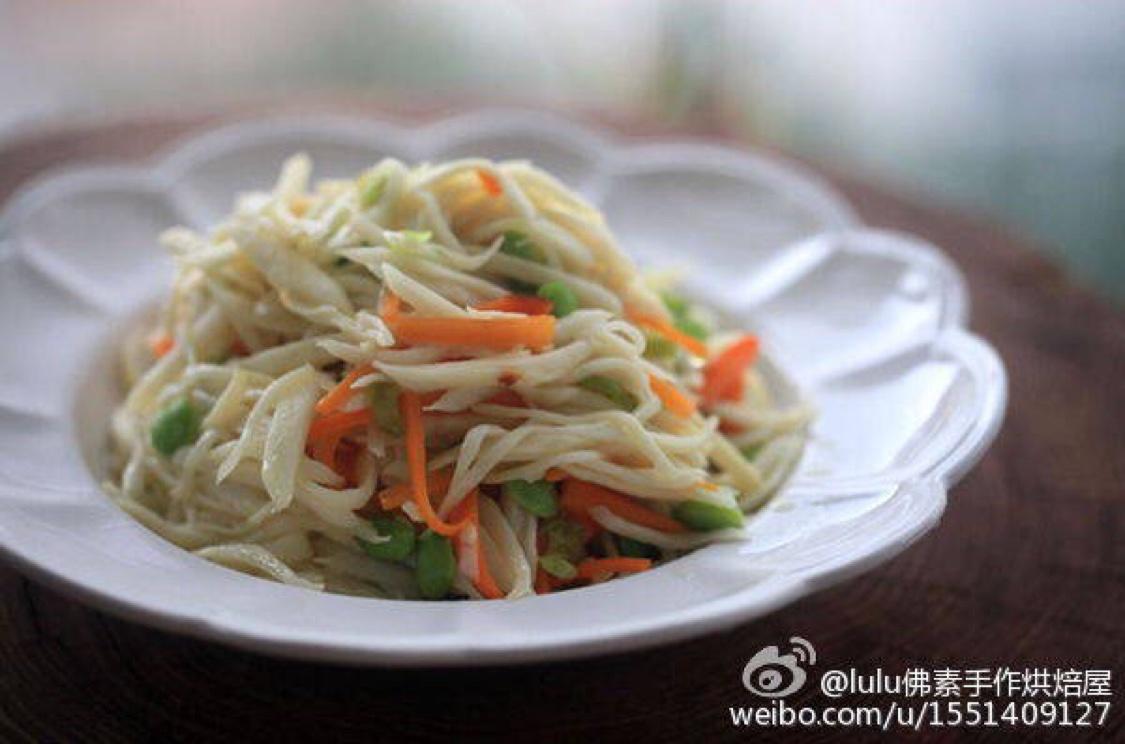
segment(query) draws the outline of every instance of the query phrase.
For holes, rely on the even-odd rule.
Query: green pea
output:
[[[539,564],[545,572],[557,578],[565,580],[573,579],[577,574],[577,570],[573,563],[559,555],[550,554],[540,557]]]
[[[371,518],[372,525],[380,535],[390,539],[377,543],[360,538],[356,538],[361,547],[373,558],[380,560],[397,561],[403,561],[413,553],[415,542],[415,535],[414,528],[408,520],[400,515],[393,518],[385,516]]]
[[[650,544],[620,535],[616,537],[619,552],[625,557],[646,558],[655,560],[659,558],[661,554],[659,548]]]
[[[726,528],[738,528],[744,525],[744,514],[737,509],[718,505],[708,502],[697,500],[691,500],[679,503],[672,509],[672,515],[675,519],[691,529],[699,531],[711,531]]]
[[[451,540],[427,529],[417,540],[417,557],[415,569],[416,579],[422,596],[427,599],[441,599],[448,595],[455,577],[456,563]]]
[[[566,284],[560,281],[551,281],[539,287],[537,294],[540,298],[546,299],[552,302],[552,313],[557,317],[562,318],[578,309],[579,304],[577,296]]]
[[[357,185],[359,192],[359,203],[362,209],[367,209],[375,205],[381,199],[388,181],[386,174],[377,174],[373,172],[369,172],[362,175],[359,179]]]
[[[388,382],[377,382],[369,387],[369,393],[374,419],[380,430],[389,435],[401,435],[404,431],[399,408],[400,390],[396,384]]]
[[[150,435],[153,448],[165,456],[170,456],[181,447],[192,443],[199,437],[202,415],[187,397],[182,397],[172,402],[158,413],[152,425]]]
[[[558,502],[555,488],[551,483],[541,480],[532,482],[524,480],[510,480],[503,485],[504,493],[512,498],[530,513],[538,517],[547,518],[555,516],[558,511]]]
[[[650,359],[669,359],[674,357],[678,354],[679,348],[677,344],[661,335],[653,333],[647,333],[644,356]]]
[[[589,376],[577,382],[580,387],[609,399],[615,406],[625,411],[633,411],[638,405],[637,398],[614,379],[602,376]]]
[[[541,264],[547,261],[541,249],[522,233],[512,230],[504,232],[500,252],[508,255]]]

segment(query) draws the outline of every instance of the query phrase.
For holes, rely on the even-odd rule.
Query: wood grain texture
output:
[[[996,345],[1011,372],[1010,408],[1000,437],[981,463],[954,489],[942,523],[900,557],[854,580],[731,631],[675,646],[577,663],[479,670],[396,671],[352,669],[275,660],[134,625],[85,608],[0,566],[0,741],[399,740],[502,738],[543,741],[638,738],[648,741],[772,739],[786,731],[734,730],[727,707],[757,703],[740,685],[741,668],[756,650],[800,634],[816,645],[822,666],[899,672],[911,667],[1044,666],[1112,668],[1117,705],[1100,736],[1125,737],[1125,324],[1125,318],[1034,253],[1024,241],[990,224],[901,197],[830,171],[827,175],[871,224],[914,233],[945,248],[967,274],[973,301],[972,327]],[[47,131],[0,149],[0,200],[42,170],[67,163],[143,159],[184,134],[230,115],[212,114],[148,117]],[[812,740],[855,739],[856,730],[826,728],[801,731]],[[789,703],[823,706],[826,700],[808,687]],[[932,739],[957,738],[956,731],[936,729],[926,735]],[[871,696],[848,702],[886,702]]]

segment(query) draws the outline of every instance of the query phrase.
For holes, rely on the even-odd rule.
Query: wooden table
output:
[[[756,704],[740,683],[741,668],[756,650],[798,635],[815,643],[823,666],[899,672],[911,667],[1089,667],[1113,670],[1116,700],[1104,735],[1125,736],[1125,361],[1125,318],[1032,251],[1025,241],[992,224],[928,206],[838,174],[826,174],[871,224],[915,233],[945,248],[967,274],[973,302],[972,327],[995,344],[1011,372],[1010,408],[1003,430],[987,456],[952,493],[942,524],[904,554],[864,576],[731,631],[671,647],[571,664],[477,670],[397,671],[351,669],[270,659],[145,628],[92,611],[0,566],[0,741],[199,740],[203,738],[291,740],[516,736],[522,739],[632,738],[643,731],[643,741],[769,738],[785,730],[731,728],[728,706]],[[0,147],[0,200],[47,167],[78,161],[136,159],[150,154],[191,130],[220,121],[221,114],[138,118],[58,129]],[[853,729],[805,729],[804,734],[825,739],[855,737]],[[790,704],[827,705],[808,685]],[[932,729],[929,736],[947,739],[954,730]],[[849,698],[869,704],[887,699]]]

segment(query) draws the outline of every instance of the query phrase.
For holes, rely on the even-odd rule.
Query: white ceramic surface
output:
[[[277,654],[364,664],[412,665],[501,663],[583,656],[669,642],[749,620],[888,559],[936,524],[945,505],[947,489],[978,459],[996,434],[1005,406],[1007,379],[992,348],[965,330],[967,300],[961,276],[939,250],[911,238],[863,229],[846,203],[815,179],[783,163],[731,150],[685,143],[626,144],[552,116],[494,110],[407,129],[368,120],[273,120],[236,125],[189,140],[148,167],[71,169],[42,179],[20,192],[0,215],[0,365],[0,547],[21,569],[108,611],[161,627]],[[693,269],[688,288],[729,319],[760,331],[767,348],[819,410],[806,457],[789,486],[752,522],[752,539],[743,544],[712,546],[648,573],[589,588],[509,603],[412,603],[325,595],[263,581],[209,564],[161,540],[119,511],[98,489],[106,416],[120,396],[111,372],[113,339],[160,296],[171,278],[171,262],[156,245],[156,234],[172,224],[205,225],[228,210],[235,192],[272,183],[282,158],[299,149],[313,155],[319,176],[352,174],[386,154],[410,161],[465,155],[532,158],[601,205],[623,245],[647,265],[675,264]]]

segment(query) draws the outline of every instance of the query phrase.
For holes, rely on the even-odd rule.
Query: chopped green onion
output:
[[[377,382],[369,387],[369,394],[375,422],[382,432],[392,435],[400,435],[404,432],[404,428],[399,409],[399,402],[400,390],[396,384],[389,382]]]
[[[691,305],[687,300],[680,296],[671,292],[664,292],[661,296],[662,301],[671,314],[676,328],[692,337],[702,341],[707,339],[709,332],[705,326],[691,317]]]
[[[405,239],[421,243],[429,242],[433,236],[431,231],[419,230],[403,230],[400,234]]]
[[[644,354],[645,357],[651,359],[669,359],[674,357],[678,354],[679,346],[674,342],[661,335],[653,333],[647,333]]]
[[[752,461],[759,455],[766,445],[765,441],[745,445],[740,450],[740,452],[745,459]]]
[[[577,576],[577,570],[573,563],[559,555],[551,554],[540,557],[539,564],[545,572],[557,578],[565,580],[569,580]]]
[[[152,425],[150,435],[152,445],[157,451],[166,456],[170,456],[181,447],[192,444],[199,436],[202,416],[188,398],[182,397],[171,403],[158,413]]]
[[[697,500],[692,500],[679,503],[672,509],[672,515],[675,519],[691,529],[699,531],[709,531],[727,528],[738,528],[744,525],[744,516],[742,512],[734,508],[721,506],[708,502]]]
[[[686,316],[690,309],[689,303],[683,297],[671,292],[663,292],[661,298],[665,306],[672,315],[676,319]]]
[[[371,519],[372,525],[380,535],[390,539],[377,543],[360,538],[356,538],[357,542],[372,558],[391,561],[403,561],[413,552],[415,544],[415,535],[414,528],[408,520],[400,515],[393,518],[384,516],[375,517]]]
[[[688,335],[701,341],[707,340],[709,333],[708,329],[702,324],[692,318],[684,317],[675,320],[674,326]]]
[[[381,198],[385,190],[388,179],[385,174],[377,174],[370,172],[360,177],[358,184],[359,192],[359,202],[362,209],[367,209],[375,205]]]
[[[422,596],[427,599],[440,599],[445,597],[452,587],[456,569],[456,563],[451,542],[449,539],[427,529],[417,540],[418,549],[415,570],[416,579]]]
[[[618,535],[616,539],[619,551],[623,556],[627,557],[655,559],[659,558],[661,554],[659,548],[647,543],[627,537]]]
[[[578,307],[578,299],[574,292],[564,283],[560,281],[551,281],[539,287],[537,294],[540,298],[546,299],[552,302],[552,312],[556,317],[561,318],[575,311]]]
[[[562,556],[573,562],[581,559],[585,554],[586,533],[581,525],[563,518],[552,518],[540,524],[540,528],[547,541],[547,554],[554,554]]]
[[[638,405],[637,398],[614,379],[602,376],[589,376],[577,382],[580,387],[609,399],[615,406],[625,411],[633,411]]]
[[[537,263],[545,263],[546,259],[541,249],[536,245],[525,235],[517,231],[510,230],[504,232],[500,252],[519,258]]]
[[[510,480],[503,485],[504,493],[512,498],[528,512],[538,517],[547,518],[555,516],[558,511],[557,496],[554,485],[546,481]]]

